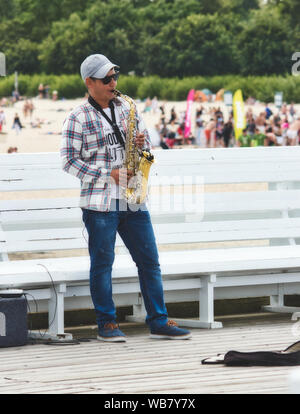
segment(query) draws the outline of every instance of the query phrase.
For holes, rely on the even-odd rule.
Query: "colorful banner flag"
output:
[[[191,126],[192,122],[191,123],[192,109],[192,105],[194,101],[194,98],[195,90],[193,89],[189,91],[187,98],[187,106],[185,123],[184,138],[188,138],[190,135],[191,130]]]
[[[233,99],[233,108],[234,122],[235,138],[238,139],[242,134],[243,129],[246,127],[246,122],[244,104],[243,99],[242,92],[239,88],[234,94]]]

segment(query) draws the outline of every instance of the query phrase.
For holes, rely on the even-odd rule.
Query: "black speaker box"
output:
[[[0,347],[5,347],[22,346],[27,344],[28,338],[27,315],[27,300],[23,295],[15,297],[12,297],[8,295],[3,295],[5,296],[0,296]]]

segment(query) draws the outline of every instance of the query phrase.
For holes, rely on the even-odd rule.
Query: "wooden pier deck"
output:
[[[193,335],[192,340],[180,341],[155,340],[149,338],[147,328],[143,325],[122,324],[121,327],[128,337],[127,343],[102,343],[94,339],[74,345],[59,345],[31,344],[22,347],[0,348],[0,394],[7,394],[163,394],[285,394],[289,393],[288,378],[294,367],[227,367],[223,365],[201,365],[201,360],[206,357],[213,356],[233,349],[241,351],[272,350],[281,350],[300,339],[295,336],[295,321],[291,321],[291,315],[273,315],[257,316],[249,318],[221,319],[224,325],[223,329],[212,330],[192,329]],[[77,330],[72,332],[74,337],[95,336],[96,331]]]

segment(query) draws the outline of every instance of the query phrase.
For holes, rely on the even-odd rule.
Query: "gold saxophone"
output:
[[[125,158],[123,167],[133,172],[133,177],[129,182],[129,186],[126,187],[123,194],[128,203],[133,204],[139,204],[143,203],[147,195],[148,179],[151,166],[154,161],[154,157],[149,150],[141,150],[136,146],[135,141],[137,130],[137,122],[135,114],[135,105],[133,100],[128,96],[123,94],[117,90],[115,90],[115,95],[124,99],[128,102],[130,106],[127,124],[127,129],[125,147]]]

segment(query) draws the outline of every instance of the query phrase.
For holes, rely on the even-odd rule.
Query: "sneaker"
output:
[[[100,341],[111,342],[126,342],[126,338],[124,333],[119,329],[118,325],[113,322],[107,322],[103,326],[99,328],[97,339]]]
[[[186,329],[179,328],[176,322],[171,320],[169,320],[165,325],[158,327],[152,327],[151,329],[150,338],[161,339],[188,339],[192,336],[190,332]]]

